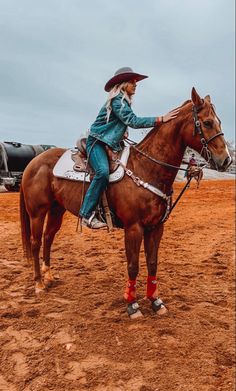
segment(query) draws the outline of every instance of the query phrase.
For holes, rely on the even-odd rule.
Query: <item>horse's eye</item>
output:
[[[208,120],[204,121],[203,122],[204,126],[207,128],[211,128],[213,124],[212,121]]]

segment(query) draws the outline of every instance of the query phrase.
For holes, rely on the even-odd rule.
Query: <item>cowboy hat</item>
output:
[[[117,70],[114,75],[106,84],[104,88],[106,92],[108,92],[117,84],[119,84],[123,82],[127,82],[133,80],[140,81],[148,77],[148,76],[143,75],[136,73],[129,67],[124,67]]]

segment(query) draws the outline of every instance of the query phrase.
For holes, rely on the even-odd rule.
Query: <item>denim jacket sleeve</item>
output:
[[[156,117],[137,117],[132,110],[129,104],[125,98],[122,103],[121,101],[121,97],[117,95],[112,101],[112,110],[115,116],[117,116],[125,125],[130,127],[133,128],[138,128],[153,127],[156,121]]]

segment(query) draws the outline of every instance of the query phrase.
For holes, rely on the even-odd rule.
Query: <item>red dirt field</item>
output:
[[[182,199],[165,225],[165,233],[160,247],[158,276],[160,295],[170,311],[163,317],[154,314],[145,298],[146,271],[143,247],[141,252],[138,288],[139,301],[144,317],[132,322],[126,314],[126,306],[122,297],[127,274],[122,230],[116,230],[111,234],[84,229],[82,235],[76,232],[77,218],[66,213],[61,231],[55,239],[52,255],[53,272],[58,278],[57,283],[43,295],[35,296],[32,269],[22,258],[19,217],[19,193],[0,193],[0,342],[0,391],[83,391],[87,390],[102,391],[234,391],[235,338],[234,305],[234,180],[203,180],[198,191],[194,182]],[[183,184],[175,183],[175,197]]]

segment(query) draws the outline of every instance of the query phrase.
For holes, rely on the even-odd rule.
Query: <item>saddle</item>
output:
[[[77,151],[73,152],[71,156],[73,161],[75,162],[73,169],[78,172],[86,172],[93,176],[94,172],[88,162],[88,158],[87,154],[86,147],[87,138],[80,138],[76,143]],[[100,201],[109,232],[113,230],[113,224],[109,207],[107,200],[106,193],[103,191],[102,196]],[[105,149],[108,157],[109,165],[109,169],[110,173],[114,172],[117,168],[119,164],[115,162],[120,156],[122,151],[118,152],[114,151],[105,144]]]
[[[80,138],[76,143],[76,148],[72,153],[72,160],[73,160],[75,164],[74,163],[73,169],[78,172],[84,172],[86,171],[88,173],[93,174],[93,171],[88,162],[86,147],[87,138]],[[105,144],[105,149],[108,157],[110,174],[114,172],[117,168],[119,164],[117,163],[117,159],[120,159],[123,150],[118,152],[113,150]]]

